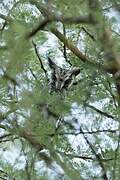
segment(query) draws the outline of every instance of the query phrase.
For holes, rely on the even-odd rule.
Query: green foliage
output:
[[[63,0],[60,2],[56,0],[53,1],[53,2],[55,5],[58,10],[59,8],[60,13],[62,10],[64,16],[65,15],[72,16],[79,15],[85,13],[87,14],[87,11],[85,11],[86,7],[86,2],[84,1],[78,0],[80,1],[75,0],[73,4],[73,1],[72,0],[68,0],[68,1]],[[84,13],[83,11],[84,8]]]
[[[25,180],[29,179],[33,180],[46,179],[53,180],[62,179],[68,180],[81,179],[103,179],[103,175],[109,179],[120,180],[120,153],[119,144],[120,138],[119,131],[120,127],[119,122],[120,113],[119,109],[120,97],[119,78],[120,64],[119,60],[120,38],[118,22],[116,12],[116,17],[110,16],[107,12],[119,11],[119,1],[103,1],[71,0],[51,1],[21,0],[19,1],[13,1],[6,4],[3,1],[0,6],[7,11],[8,16],[4,16],[1,11],[0,18],[4,20],[0,22],[1,33],[0,48],[0,139],[0,178],[8,179]],[[58,75],[55,70],[51,68],[48,62],[48,56],[60,67],[67,70],[75,67],[80,68],[80,72],[77,76],[73,73],[67,80],[75,80],[68,89],[60,89],[55,91],[51,88],[52,76],[54,71]],[[76,16],[85,19],[85,22],[76,22]],[[44,25],[44,21],[48,18],[48,22]],[[58,83],[54,77],[55,84]],[[111,32],[106,31],[110,28]],[[57,28],[59,32],[55,31]]]

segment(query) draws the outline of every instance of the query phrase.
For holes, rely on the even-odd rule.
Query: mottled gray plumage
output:
[[[62,68],[58,66],[49,58],[48,59],[49,66],[51,70],[51,80],[50,85],[51,91],[58,91],[62,92],[65,89],[69,89],[74,83],[75,85],[75,77],[80,73],[80,69],[79,68],[75,68],[75,67],[69,70],[65,69]]]

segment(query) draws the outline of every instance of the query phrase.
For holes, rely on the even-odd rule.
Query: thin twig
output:
[[[63,50],[63,54],[65,59],[67,63],[69,63],[70,66],[72,66],[71,62],[68,60],[66,48],[66,46],[64,42]],[[66,38],[66,33],[65,24],[63,22],[63,33]]]
[[[119,124],[119,133],[118,138],[117,147],[115,151],[115,155],[113,169],[113,180],[117,179],[116,178],[116,170],[117,162],[118,158],[117,160],[118,156],[118,154],[120,147],[120,122]]]
[[[96,40],[94,36],[89,32],[88,31],[85,27],[82,27],[82,29],[94,42]]]
[[[114,4],[113,6],[112,4],[111,6],[103,8],[102,11],[108,11],[113,8],[115,8]]]
[[[105,65],[98,63],[100,62],[97,62],[90,60],[90,58],[83,54],[73,43],[66,38],[65,37],[61,32],[54,28],[51,28],[51,32],[62,42],[65,43],[66,47],[72,51],[74,55],[75,54],[83,63],[85,63],[89,66],[95,67],[96,68],[102,71],[103,72],[107,72],[112,74],[113,72],[113,68],[108,65],[107,63],[107,65],[103,64]]]
[[[112,93],[112,89],[110,81],[107,79],[108,86],[110,88],[107,88],[107,87],[104,83],[104,85],[108,91],[110,94],[113,100],[113,102],[116,109],[118,107],[114,94]]]
[[[0,18],[10,23],[14,20],[9,16],[7,16],[5,15],[0,13]]]
[[[104,180],[108,180],[108,179],[104,165],[100,156],[98,155],[100,154],[97,154],[93,146],[88,139],[84,133],[83,136],[86,142],[89,146],[92,152],[95,156],[103,172],[103,176]],[[80,131],[83,132],[82,128],[80,126]]]
[[[30,67],[29,68],[29,69],[32,75],[37,82],[38,80],[38,79]]]
[[[54,133],[49,135],[49,136],[60,135],[72,135],[76,136],[80,134],[90,134],[103,133],[116,133],[116,132],[120,130],[118,129],[112,129],[114,130],[108,129],[104,129],[102,130],[90,131],[86,131],[80,132],[82,131],[76,132],[75,131],[69,132],[62,132],[64,133],[60,132]]]
[[[35,51],[40,63],[41,67],[41,68],[44,72],[47,80],[49,83],[48,75],[47,77],[47,72],[43,65],[42,61],[38,52],[36,44],[35,45],[34,41],[32,41]]]
[[[11,139],[5,139],[4,140],[0,140],[0,143],[11,142]],[[18,137],[14,137],[13,139],[12,137],[12,140],[14,140],[18,139]]]
[[[7,179],[10,178],[11,180],[15,180],[15,178],[10,176],[9,174],[2,170],[0,170],[0,173],[4,175],[2,176],[6,176],[5,177],[4,179],[1,175],[0,178],[1,179],[6,180],[7,177]]]
[[[45,28],[46,25],[50,22],[52,21],[49,19],[45,19],[33,29],[32,30],[32,31],[26,34],[26,38],[28,39],[32,37],[39,31]]]
[[[1,140],[7,137],[12,136],[12,134],[10,132],[9,134],[5,134],[1,136],[0,135],[0,140]]]
[[[1,180],[5,180],[7,179],[0,176],[0,178]]]
[[[13,84],[18,86],[19,84],[14,77],[10,76],[7,72],[7,70],[6,72],[2,66],[1,68],[4,74],[3,73],[2,78],[6,80],[11,82]]]
[[[111,29],[112,32],[116,34],[116,35],[120,37],[120,33],[116,32],[115,30]]]
[[[96,78],[96,71],[94,72],[93,73],[90,79],[91,79],[88,85],[89,87],[89,88],[86,93],[86,97],[84,101],[84,104],[86,104],[89,99],[90,101],[90,99],[92,92],[92,87],[94,86],[94,82]],[[91,90],[90,91],[90,89],[91,89]]]
[[[74,154],[63,152],[57,150],[57,153],[64,154],[66,156],[72,157],[73,158],[77,158],[85,160],[89,160],[96,161],[96,158],[94,158],[90,156],[82,156]],[[100,160],[104,162],[114,160],[112,158],[108,159],[103,159],[105,158],[102,159]]]
[[[0,14],[1,18],[5,20],[5,22],[4,22],[2,27],[1,30],[2,33],[4,29],[8,23],[8,22],[12,22],[13,20],[10,16],[11,12],[17,5],[18,3],[19,5],[20,1],[16,1],[13,5],[11,9],[9,11],[7,16],[6,17],[2,15],[4,14]]]
[[[108,118],[110,118],[115,119],[115,117],[110,114],[109,114],[106,112],[104,112],[93,106],[87,103],[85,103],[85,107],[86,106],[97,112],[102,115]]]

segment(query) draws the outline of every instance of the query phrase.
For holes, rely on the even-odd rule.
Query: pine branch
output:
[[[102,130],[88,131],[84,131],[80,132],[82,131],[75,132],[77,131],[67,132],[63,132],[63,133],[58,131],[57,133],[49,134],[48,135],[52,137],[55,135],[62,135],[60,136],[68,135],[72,135],[76,136],[80,134],[90,134],[103,133],[116,133],[116,132],[120,130],[118,129],[112,129],[114,130],[108,129],[104,129]]]
[[[37,49],[37,45],[33,42],[35,41],[32,41],[35,51],[36,54],[40,63],[41,68],[45,74],[47,80],[49,83],[49,79],[48,78],[46,69],[45,69],[40,56]]]
[[[71,67],[72,65],[72,63],[68,60],[67,53],[66,45],[64,43],[63,50],[63,54],[66,61]],[[65,24],[63,22],[63,33],[66,38],[66,33]]]
[[[95,37],[89,32],[88,31],[85,27],[82,27],[82,30],[94,41],[96,41]]]
[[[35,36],[37,32],[43,29],[47,26],[47,24],[51,22],[51,20],[49,19],[44,19],[41,23],[40,21],[40,25],[39,23],[36,27],[33,28],[31,32],[26,33],[26,37],[25,35],[26,39],[28,39],[34,36],[34,34]],[[33,41],[33,43],[34,43],[34,42]]]
[[[73,43],[66,38],[65,37],[63,34],[56,29],[55,28],[51,28],[51,32],[62,42],[66,45],[66,47],[72,51],[74,55],[75,54],[83,63],[85,63],[90,66],[97,68],[97,69],[102,71],[105,72],[111,73],[116,72],[116,67],[115,69],[112,65],[112,67],[108,65],[103,65],[97,62],[96,62],[89,60],[89,57],[86,57]]]
[[[116,168],[119,154],[120,146],[120,121],[119,123],[119,131],[118,138],[117,147],[115,151],[114,163],[113,168],[113,180],[117,179],[116,178]]]
[[[90,108],[100,114],[108,118],[117,119],[115,117],[110,114],[109,114],[106,112],[104,112],[97,108],[87,103],[85,103],[85,107],[86,106]]]
[[[74,154],[63,152],[57,150],[56,152],[61,153],[59,154],[64,154],[66,156],[73,158],[77,158],[85,160],[89,160],[96,161],[96,158],[94,158],[90,156],[82,156]],[[100,160],[103,162],[111,161],[114,159],[110,158],[107,159],[104,158]]]
[[[83,136],[86,142],[89,146],[92,152],[95,156],[102,170],[103,174],[103,178],[104,180],[108,180],[108,179],[104,165],[100,156],[98,155],[100,154],[97,154],[93,146],[88,139],[87,136],[83,134]],[[83,132],[82,128],[80,126],[80,131]]]

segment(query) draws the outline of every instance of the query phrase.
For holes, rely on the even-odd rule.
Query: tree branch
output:
[[[108,180],[108,179],[104,165],[100,156],[98,155],[100,154],[97,154],[94,148],[93,147],[93,146],[85,135],[83,133],[83,136],[86,142],[89,146],[92,152],[95,156],[103,172],[103,176],[104,180]],[[80,131],[83,132],[81,127],[80,126]]]
[[[28,39],[32,37],[40,30],[44,29],[46,25],[50,22],[52,21],[49,19],[44,19],[42,22],[35,27],[33,28],[31,32],[26,33],[25,38]]]
[[[2,70],[4,74],[3,74],[2,78],[6,80],[11,82],[13,84],[18,86],[19,85],[15,78],[9,75],[3,68],[2,66],[1,68]]]
[[[101,130],[90,131],[86,131],[80,132],[82,131],[76,132],[75,131],[69,132],[62,132],[64,133],[60,132],[55,133],[51,134],[47,134],[50,136],[59,135],[65,136],[63,135],[72,135],[76,136],[80,134],[90,134],[103,133],[107,132],[108,133],[116,133],[116,132],[120,130],[118,129],[112,129],[114,130],[108,129],[105,129]]]
[[[0,18],[10,23],[14,20],[9,16],[4,15],[0,13]]]
[[[73,64],[69,61],[67,56],[66,45],[64,43],[63,50],[63,54],[66,61],[71,67],[72,65]],[[63,33],[66,38],[66,33],[65,24],[63,22]]]
[[[48,24],[48,22],[55,21],[60,21],[65,23],[66,22],[72,23],[79,22],[79,23],[82,22],[82,23],[86,21],[86,22],[90,22],[90,18],[89,15],[86,19],[86,17],[56,17],[49,12],[44,6],[40,6],[40,4],[33,0],[30,0],[29,2],[37,7],[44,16],[45,18],[42,23],[39,24],[36,28],[32,30],[33,31],[29,33],[25,36],[28,38],[29,38],[36,34],[37,32]],[[51,28],[51,32],[61,40],[67,48],[71,50],[77,57],[81,59],[81,61],[85,63],[85,62],[89,65],[97,67],[97,68],[107,72],[109,73],[113,73],[114,70],[116,73],[116,67],[113,66],[111,67],[107,65],[102,65],[96,62],[94,62],[90,61],[88,57],[87,57],[76,47],[70,42],[65,38],[65,36],[60,33],[57,29],[53,28]],[[12,18],[10,18],[1,14],[1,17],[9,22],[13,21],[12,20]]]
[[[35,51],[40,63],[42,71],[43,70],[44,71],[47,81],[49,81],[47,74],[47,72],[43,65],[42,61],[39,55],[36,44],[35,45],[34,41],[32,41]]]
[[[97,112],[102,115],[108,118],[116,119],[115,118],[115,117],[111,115],[106,112],[104,112],[93,106],[87,103],[85,103],[85,107],[86,106]]]
[[[75,45],[66,38],[65,37],[63,34],[56,29],[55,28],[51,28],[51,32],[62,42],[65,44],[67,48],[71,50],[73,53],[74,54],[84,63],[85,63],[93,67],[97,67],[96,68],[105,72],[112,73],[114,69],[113,65],[112,67],[108,65],[103,65],[97,62],[91,61],[90,62],[89,57],[86,57]],[[116,72],[116,69],[115,70]]]
[[[85,160],[89,160],[96,161],[96,159],[90,156],[82,156],[74,154],[63,152],[57,150],[58,153],[63,154],[66,156],[68,156],[72,158],[77,158]],[[103,162],[114,160],[112,158],[108,159],[103,159],[105,158],[101,159]]]
[[[113,180],[117,179],[116,178],[116,169],[118,158],[119,153],[118,155],[120,147],[120,121],[119,123],[119,131],[118,138],[117,147],[115,151],[115,155],[113,169]]]
[[[96,41],[95,37],[89,32],[88,33],[88,29],[87,31],[85,27],[82,27],[82,30],[94,41]]]

